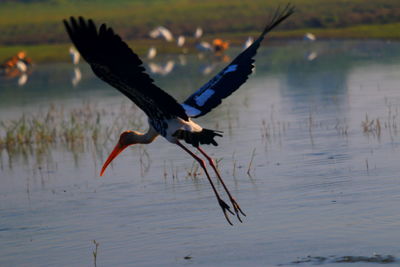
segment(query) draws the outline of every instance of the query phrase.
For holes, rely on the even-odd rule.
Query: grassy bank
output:
[[[171,29],[174,34],[192,35],[194,30],[198,26],[203,27],[206,34],[223,34],[240,32],[245,33],[258,31],[277,7],[286,3],[279,0],[254,0],[250,1],[234,0],[119,0],[112,1],[102,0],[88,0],[84,1],[72,0],[42,0],[38,1],[20,0],[0,0],[0,45],[58,43],[68,42],[61,20],[72,15],[82,15],[93,18],[97,21],[106,22],[114,26],[125,39],[139,39],[148,38],[148,32],[155,26],[164,25]],[[321,30],[339,28],[347,28],[362,25],[375,25],[400,23],[400,6],[397,0],[326,0],[322,1],[314,0],[292,0],[291,3],[296,6],[296,14],[281,26],[280,30],[298,30],[308,28],[315,30]],[[364,32],[369,35],[369,30]]]
[[[248,35],[256,36],[276,7],[285,3],[279,0],[266,1],[262,0],[243,1],[239,0],[123,0],[108,1],[104,0],[88,0],[84,1],[72,0],[42,0],[38,1],[20,0],[0,0],[0,62],[20,50],[25,50],[36,62],[68,60],[68,48],[70,44],[61,21],[70,16],[82,15],[93,18],[99,22],[105,22],[112,26],[125,40],[130,40],[131,44],[139,54],[143,54],[151,44],[157,46],[160,52],[181,52],[172,44],[167,44],[149,39],[148,32],[153,28],[159,25],[164,25],[171,29],[174,35],[182,34],[186,36],[192,36],[195,28],[200,25],[205,31],[205,40],[217,37],[228,39],[234,44],[242,43]],[[326,0],[322,1],[312,0],[294,0],[290,2],[296,6],[296,13],[287,21],[271,34],[271,38],[301,38],[305,32],[314,32],[318,38],[371,38],[400,39],[400,6],[397,0]]]
[[[370,38],[400,40],[400,27],[400,23],[393,23],[384,25],[365,25],[336,29],[300,29],[274,32],[270,34],[270,39],[302,39],[304,33],[311,31],[316,35],[318,39],[347,39],[358,38],[356,39]],[[31,58],[37,63],[46,62],[53,62],[70,61],[68,50],[71,45],[70,43],[64,43],[62,44],[46,44],[18,45],[0,46],[0,62],[22,50],[26,51]],[[137,53],[142,56],[146,54],[148,48],[152,45],[157,47],[159,53],[181,53],[182,49],[177,47],[174,43],[168,43],[161,40],[137,39],[128,41],[131,48]],[[232,45],[241,45],[248,36],[257,36],[258,32],[243,32],[241,33],[228,33],[218,36],[229,40]],[[194,52],[194,40],[192,39],[187,42],[188,52]],[[210,40],[218,35],[207,35],[204,40]]]

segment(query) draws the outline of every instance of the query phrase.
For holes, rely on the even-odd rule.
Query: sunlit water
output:
[[[219,163],[219,167],[228,186],[247,215],[242,224],[232,217],[233,227],[227,224],[204,175],[191,176],[193,161],[179,148],[160,138],[150,145],[130,148],[118,157],[102,178],[98,176],[102,164],[117,139],[117,134],[100,150],[90,143],[79,149],[67,149],[61,145],[55,145],[40,157],[33,153],[10,155],[6,149],[1,150],[0,223],[0,266],[94,266],[94,240],[100,244],[97,253],[97,266],[307,266],[311,264],[362,266],[383,264],[388,258],[399,265],[400,249],[400,138],[399,134],[400,80],[400,44],[374,41],[364,42],[341,42],[292,43],[262,47],[257,57],[256,71],[244,86],[213,112],[198,120],[205,128],[224,130],[224,137],[219,139],[219,147],[204,147]],[[82,79],[73,86],[74,67],[69,64],[36,65],[24,86],[18,85],[18,78],[0,80],[0,120],[5,121],[21,117],[23,113],[34,114],[54,104],[68,110],[88,102],[111,110],[129,102],[115,90],[95,78],[85,63],[79,65]],[[157,84],[182,101],[226,64],[193,55],[182,58],[175,56],[158,57],[153,63],[165,64],[170,60],[174,61],[174,68],[170,74],[152,74]],[[143,116],[138,112],[131,116]]]

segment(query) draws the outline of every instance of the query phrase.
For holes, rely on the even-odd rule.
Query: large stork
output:
[[[145,134],[134,131],[126,131],[121,134],[117,144],[102,167],[101,176],[109,164],[128,146],[136,144],[150,144],[159,134],[170,142],[179,146],[198,162],[204,171],[227,221],[232,225],[227,212],[237,216],[238,220],[242,222],[240,215],[246,216],[235,199],[229,191],[215,165],[213,159],[199,146],[212,144],[217,147],[217,142],[213,139],[217,136],[222,137],[221,132],[203,128],[192,120],[208,113],[241,86],[252,72],[254,57],[265,35],[287,18],[294,12],[294,8],[290,4],[282,9],[278,8],[274,15],[261,34],[249,47],[242,52],[213,78],[180,104],[174,98],[154,84],[154,82],[145,71],[142,61],[112,29],[104,24],[98,29],[91,19],[87,20],[82,17],[76,19],[72,17],[68,20],[64,20],[65,27],[73,43],[83,57],[90,65],[94,73],[101,79],[114,87],[130,99],[148,115],[149,129]],[[206,161],[187,148],[181,141],[191,145],[203,155],[213,169],[227,194],[235,213],[233,213],[230,207],[220,196],[206,168]]]

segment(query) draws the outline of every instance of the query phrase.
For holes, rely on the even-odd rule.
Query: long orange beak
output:
[[[127,147],[129,146],[127,145],[120,144],[122,143],[120,142],[119,141],[113,150],[110,154],[107,159],[103,165],[100,175],[101,176],[103,175],[107,167],[113,160],[115,158]]]

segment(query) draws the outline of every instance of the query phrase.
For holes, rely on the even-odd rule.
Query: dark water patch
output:
[[[372,256],[336,256],[334,255],[325,257],[323,256],[309,256],[295,260],[290,264],[305,264],[307,263],[315,265],[325,264],[332,263],[370,263],[387,264],[394,263],[398,262],[398,259],[392,255],[384,255],[376,254]]]
[[[332,262],[341,263],[351,263],[360,262],[379,263],[392,263],[397,262],[396,258],[394,256],[390,255],[375,255],[371,257],[359,256],[345,256],[337,258]]]
[[[3,227],[5,228],[0,228],[0,232],[9,232],[24,231],[33,229],[33,227],[14,227],[16,228],[8,227]]]

